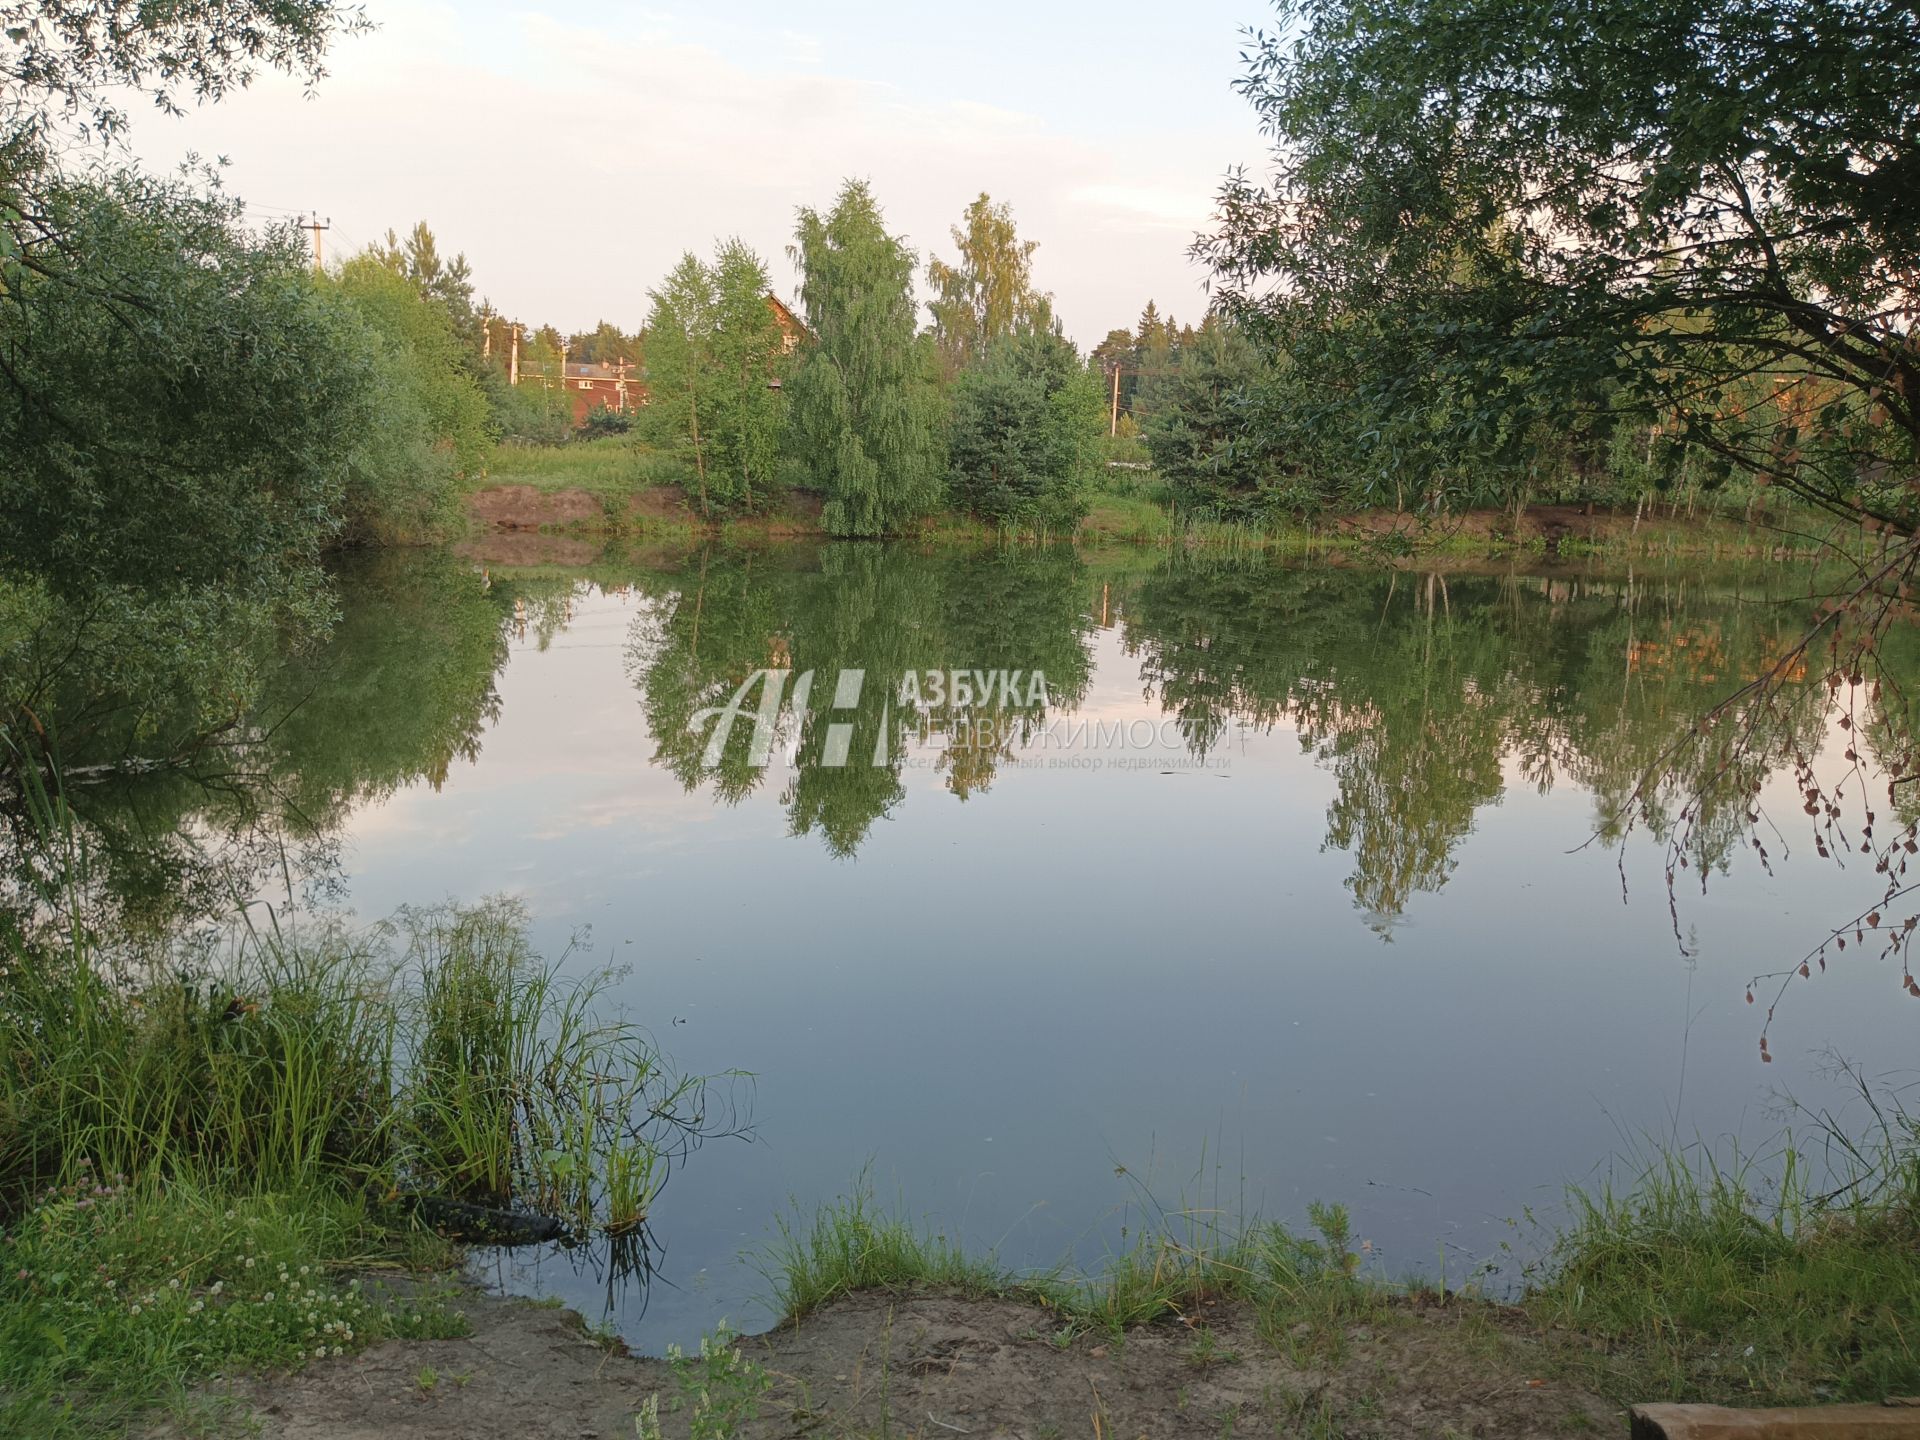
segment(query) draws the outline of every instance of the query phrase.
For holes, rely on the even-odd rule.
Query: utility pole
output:
[[[330,228],[330,217],[323,224],[316,211],[312,219],[302,221],[300,227],[310,231],[312,236],[313,265],[316,273],[324,272],[322,233]]]
[[[521,325],[517,322],[512,322],[509,327],[510,342],[509,379],[510,386],[517,387],[519,383],[519,366]]]
[[[1116,360],[1112,368],[1112,393],[1110,415],[1110,438],[1117,437],[1117,422],[1121,371],[1123,366]]]

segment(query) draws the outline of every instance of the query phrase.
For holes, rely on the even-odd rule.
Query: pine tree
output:
[[[864,181],[847,181],[827,215],[802,208],[792,254],[802,274],[801,298],[812,340],[790,388],[789,454],[797,475],[824,495],[824,525],[835,536],[877,536],[889,533],[929,509],[936,495],[939,463],[939,397],[930,372],[930,351],[917,342],[913,292],[914,252],[885,230],[882,215]]]

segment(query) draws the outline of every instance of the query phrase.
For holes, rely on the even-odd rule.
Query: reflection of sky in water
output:
[[[619,992],[683,1068],[755,1072],[757,1143],[713,1142],[678,1171],[654,1213],[667,1281],[627,1333],[646,1348],[692,1338],[720,1317],[757,1325],[762,1281],[736,1257],[766,1239],[789,1196],[808,1209],[869,1172],[880,1199],[1015,1266],[1095,1260],[1117,1241],[1130,1170],[1160,1198],[1299,1219],[1309,1199],[1343,1200],[1391,1275],[1446,1262],[1455,1278],[1497,1254],[1524,1208],[1554,1214],[1564,1180],[1587,1178],[1643,1134],[1764,1138],[1778,1130],[1778,1089],[1820,1100],[1819,1055],[1829,1045],[1881,1073],[1911,1055],[1914,1022],[1874,949],[1790,994],[1763,1070],[1744,979],[1789,963],[1859,897],[1862,877],[1795,862],[1770,879],[1746,860],[1680,909],[1699,951],[1693,968],[1675,954],[1657,850],[1642,839],[1626,853],[1632,903],[1622,905],[1615,849],[1577,849],[1593,824],[1593,797],[1564,778],[1544,796],[1506,760],[1504,794],[1479,810],[1443,889],[1414,895],[1384,944],[1343,888],[1353,858],[1323,843],[1336,780],[1288,728],[1229,732],[1222,772],[1002,768],[989,792],[960,803],[930,763],[904,768],[904,798],[849,860],[787,829],[780,774],[731,808],[661,770],[624,657],[640,598],[591,595],[546,649],[519,642],[498,683],[503,705],[476,764],[457,763],[441,792],[417,783],[350,820],[344,857],[356,909],[370,917],[436,897],[524,896],[549,955],[589,927],[592,945],[572,963],[632,966]],[[1160,719],[1116,630],[1099,630],[1082,716]],[[594,1282],[551,1260],[517,1278],[597,1309]]]

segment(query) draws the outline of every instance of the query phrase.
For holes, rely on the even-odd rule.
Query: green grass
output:
[[[1020,1287],[991,1262],[969,1258],[942,1237],[926,1235],[875,1210],[870,1194],[860,1188],[849,1198],[820,1208],[809,1221],[786,1215],[779,1219],[779,1239],[757,1258],[782,1316],[797,1322],[834,1299],[859,1291],[937,1288],[982,1297],[1012,1294]]]
[[[244,1367],[293,1368],[391,1337],[439,1337],[464,1333],[464,1321],[439,1290],[390,1287],[376,1272],[445,1264],[445,1247],[428,1236],[397,1236],[376,1224],[362,1201],[325,1193],[236,1195],[224,1187],[129,1182],[77,1165],[75,1178],[38,1198],[0,1239],[0,1434],[60,1439],[116,1433],[157,1403],[189,1410],[195,1383]]]
[[[30,905],[0,912],[0,1436],[95,1434],[233,1364],[282,1365],[381,1337],[449,1323],[329,1278],[403,1260],[447,1259],[448,1248],[409,1226],[416,1198],[431,1197],[559,1215],[576,1232],[632,1233],[656,1195],[667,1151],[703,1127],[699,1082],[670,1075],[636,1026],[608,1016],[602,978],[569,979],[531,952],[521,911],[505,903],[404,912],[379,934],[247,932],[225,956],[115,943],[98,934],[90,860],[59,786],[43,779],[44,752],[1,735],[23,785],[28,824],[15,832],[40,883]]]
[[[599,496],[625,497],[645,488],[682,484],[690,478],[685,462],[650,450],[629,436],[617,436],[573,441],[557,446],[506,444],[496,446],[482,474],[474,479],[470,487],[476,489],[502,485],[527,485],[543,491],[580,490]]]
[[[1316,1205],[1309,1211],[1314,1233],[1302,1236],[1270,1222],[1230,1231],[1215,1212],[1159,1212],[1154,1226],[1092,1274],[1078,1274],[1062,1268],[1024,1275],[1005,1270],[991,1257],[970,1256],[944,1236],[927,1234],[876,1209],[870,1193],[859,1187],[851,1196],[819,1209],[810,1220],[782,1219],[777,1240],[757,1258],[783,1318],[796,1322],[834,1299],[856,1292],[936,1289],[978,1298],[1018,1298],[1038,1303],[1060,1316],[1062,1338],[1087,1330],[1118,1336],[1129,1328],[1166,1319],[1199,1316],[1211,1304],[1233,1301],[1251,1304],[1270,1338],[1297,1348],[1336,1347],[1348,1321],[1383,1308],[1386,1292],[1361,1277],[1344,1209]]]
[[[1523,1307],[1540,1328],[1565,1342],[1554,1347],[1577,1377],[1609,1396],[1783,1405],[1920,1393],[1920,1158],[1911,1121],[1890,1118],[1876,1148],[1853,1145],[1848,1175],[1819,1191],[1802,1156],[1789,1147],[1763,1164],[1737,1155],[1722,1163],[1709,1154],[1661,1153],[1625,1187],[1576,1193],[1576,1213]]]
[[[1849,1164],[1821,1191],[1796,1151],[1717,1164],[1707,1155],[1664,1152],[1623,1189],[1575,1193],[1576,1213],[1518,1303],[1508,1311],[1469,1295],[1459,1344],[1503,1348],[1517,1323],[1532,1335],[1526,1366],[1549,1365],[1574,1382],[1621,1404],[1653,1398],[1746,1405],[1789,1405],[1920,1393],[1920,1155],[1913,1122],[1884,1107],[1877,1146],[1828,1135]],[[1363,1271],[1342,1208],[1312,1205],[1304,1233],[1271,1223],[1229,1226],[1218,1211],[1155,1211],[1132,1245],[1089,1273],[1058,1270],[1019,1275],[879,1212],[862,1189],[799,1224],[789,1222],[760,1261],[779,1309],[792,1321],[852,1291],[933,1289],[1030,1301],[1053,1311],[1059,1323],[1035,1328],[1065,1343],[1086,1330],[1119,1337],[1131,1328],[1177,1318],[1200,1328],[1209,1306],[1232,1303],[1250,1308],[1264,1338],[1301,1365],[1339,1361],[1351,1326],[1393,1324],[1411,1314],[1403,1299],[1435,1299],[1418,1281],[1398,1287]],[[1227,1362],[1205,1339],[1195,1339],[1195,1366]]]

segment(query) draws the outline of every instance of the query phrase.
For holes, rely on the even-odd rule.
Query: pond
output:
[[[685,1070],[752,1072],[752,1140],[711,1140],[677,1168],[652,1214],[653,1283],[610,1285],[591,1253],[513,1252],[480,1263],[509,1288],[564,1296],[644,1349],[769,1320],[750,1254],[780,1217],[867,1185],[883,1206],[1014,1267],[1099,1263],[1159,1204],[1299,1221],[1313,1199],[1346,1204],[1372,1270],[1510,1285],[1563,1205],[1564,1185],[1622,1176],[1652,1143],[1775,1144],[1789,1107],[1840,1103],[1837,1055],[1879,1076],[1910,1060],[1920,1007],[1900,998],[1897,962],[1857,949],[1781,998],[1764,1062],[1759,1043],[1772,983],[1749,1005],[1749,978],[1786,969],[1858,907],[1871,878],[1818,861],[1798,838],[1764,867],[1727,816],[1706,817],[1670,909],[1664,839],[1620,827],[1636,782],[1694,715],[1760,670],[1805,621],[1809,574],[1776,564],[1710,571],[1667,563],[1449,574],[1179,553],[847,545],[619,556],[548,572],[429,552],[387,557],[342,572],[343,622],[327,652],[286,668],[274,767],[329,847],[330,903],[372,920],[404,905],[508,893],[524,900],[543,950],[573,968],[622,967],[618,996]],[[1792,749],[1833,744],[1814,703],[1756,767],[1770,808],[1799,817]]]

